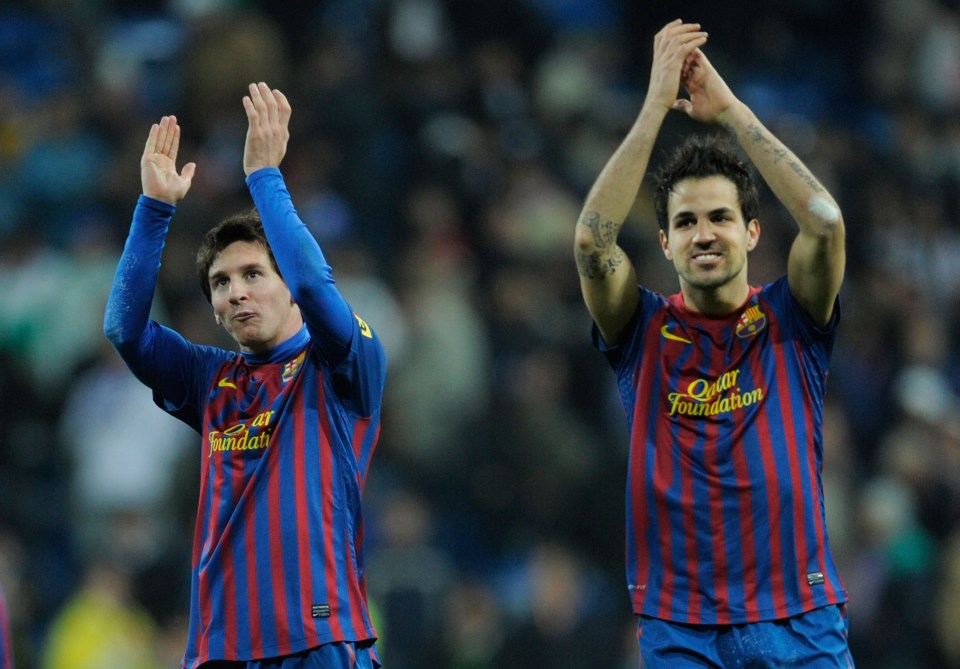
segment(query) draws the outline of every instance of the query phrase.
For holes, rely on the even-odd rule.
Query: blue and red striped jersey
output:
[[[677,622],[696,624],[733,624],[783,618],[847,599],[829,548],[821,481],[823,396],[840,307],[827,327],[818,329],[791,295],[785,277],[761,288],[753,288],[742,308],[726,317],[711,317],[688,310],[680,293],[668,298],[643,288],[631,332],[620,346],[607,346],[594,326],[594,341],[615,370],[630,429],[627,501],[627,576],[634,612]]]
[[[240,353],[189,342],[178,333],[148,318],[159,271],[161,252],[174,207],[141,195],[105,313],[105,332],[135,375],[152,389],[158,406],[200,431],[201,482],[193,551],[189,631],[183,666],[191,669],[211,660],[248,660],[290,655],[333,641],[373,642],[376,637],[366,602],[361,497],[378,434],[386,367],[385,353],[375,332],[351,310],[335,288],[332,273],[316,243],[297,215],[278,169],[267,168],[247,179],[280,271],[306,322],[297,334],[264,354]]]
[[[14,669],[12,642],[10,627],[10,622],[5,598],[1,589],[0,592],[0,669]]]

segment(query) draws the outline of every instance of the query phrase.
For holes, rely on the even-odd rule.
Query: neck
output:
[[[731,283],[716,287],[704,288],[693,286],[681,280],[681,291],[685,306],[692,311],[711,316],[721,316],[729,314],[741,307],[748,298],[750,289],[746,281]]]

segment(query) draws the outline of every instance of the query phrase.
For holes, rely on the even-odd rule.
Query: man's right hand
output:
[[[648,104],[659,104],[667,111],[674,108],[679,92],[683,67],[692,52],[707,43],[707,33],[700,30],[700,23],[683,23],[679,18],[662,27],[655,37],[651,75],[646,100]]]
[[[177,172],[176,163],[181,131],[174,116],[164,116],[158,124],[152,124],[141,160],[141,175],[143,194],[152,198],[175,205],[185,196],[191,185],[196,166],[193,162],[185,164],[181,172]]]

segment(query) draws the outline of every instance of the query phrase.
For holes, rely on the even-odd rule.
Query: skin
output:
[[[303,325],[302,316],[285,282],[272,267],[265,248],[255,242],[234,242],[219,253],[210,269],[211,302],[216,320],[238,344],[243,352],[264,352],[293,336]],[[261,83],[249,85],[249,95],[243,97],[243,105],[248,118],[248,130],[245,143],[243,166],[246,175],[265,167],[278,167],[286,152],[291,107],[284,94]],[[186,163],[180,171],[176,168],[181,132],[175,116],[165,116],[151,127],[141,160],[141,180],[144,195],[176,206],[189,191],[196,168],[196,163]]]
[[[799,229],[790,250],[787,273],[791,293],[816,324],[824,325],[830,321],[845,269],[844,226],[837,203],[797,157],[781,143],[733,93],[701,50],[708,38],[699,24],[675,20],[664,26],[654,38],[653,60],[646,98],[634,125],[601,172],[588,195],[576,226],[574,250],[584,302],[606,342],[620,343],[640,299],[635,267],[617,243],[618,234],[633,205],[664,119],[670,111],[677,111],[705,124],[722,126],[734,136],[774,194],[795,220]],[[690,179],[678,185],[668,204],[668,233],[660,233],[661,249],[677,268],[681,291],[688,309],[714,315],[726,315],[740,307],[748,292],[746,254],[755,247],[760,231],[759,221],[743,221],[736,194],[720,193],[724,188]],[[737,227],[710,220],[711,206],[699,200],[713,200],[740,220]],[[674,218],[679,210],[688,211],[697,222],[693,235],[677,228]],[[720,256],[713,260],[702,256],[703,248],[719,251]],[[678,97],[682,87],[689,98]]]
[[[746,300],[749,293],[747,277],[748,253],[754,249],[759,239],[760,225],[759,220],[744,221],[739,205],[736,185],[726,177],[714,176],[705,178],[688,178],[678,182],[669,197],[667,206],[669,227],[669,234],[659,231],[661,247],[666,258],[672,261],[677,271],[685,299],[702,311],[723,313],[739,306]]]
[[[266,250],[260,243],[239,241],[229,245],[218,254],[210,268],[211,302],[217,321],[240,346],[241,351],[257,353],[266,351],[280,344],[296,334],[303,324],[301,314],[281,276],[274,271]]]

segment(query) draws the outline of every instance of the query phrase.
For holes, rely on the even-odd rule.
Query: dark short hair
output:
[[[669,230],[667,207],[669,196],[677,183],[687,178],[704,178],[718,175],[730,179],[736,186],[741,212],[746,223],[759,217],[759,197],[757,185],[750,164],[743,159],[739,150],[726,136],[714,135],[692,135],[674,149],[654,175],[654,204],[658,224],[665,233]]]
[[[280,275],[279,269],[268,241],[258,211],[254,209],[237,213],[227,217],[206,233],[197,253],[196,260],[196,270],[201,287],[208,301],[212,300],[211,287],[209,281],[209,271],[219,253],[231,244],[240,241],[261,244],[267,253],[273,269]]]

